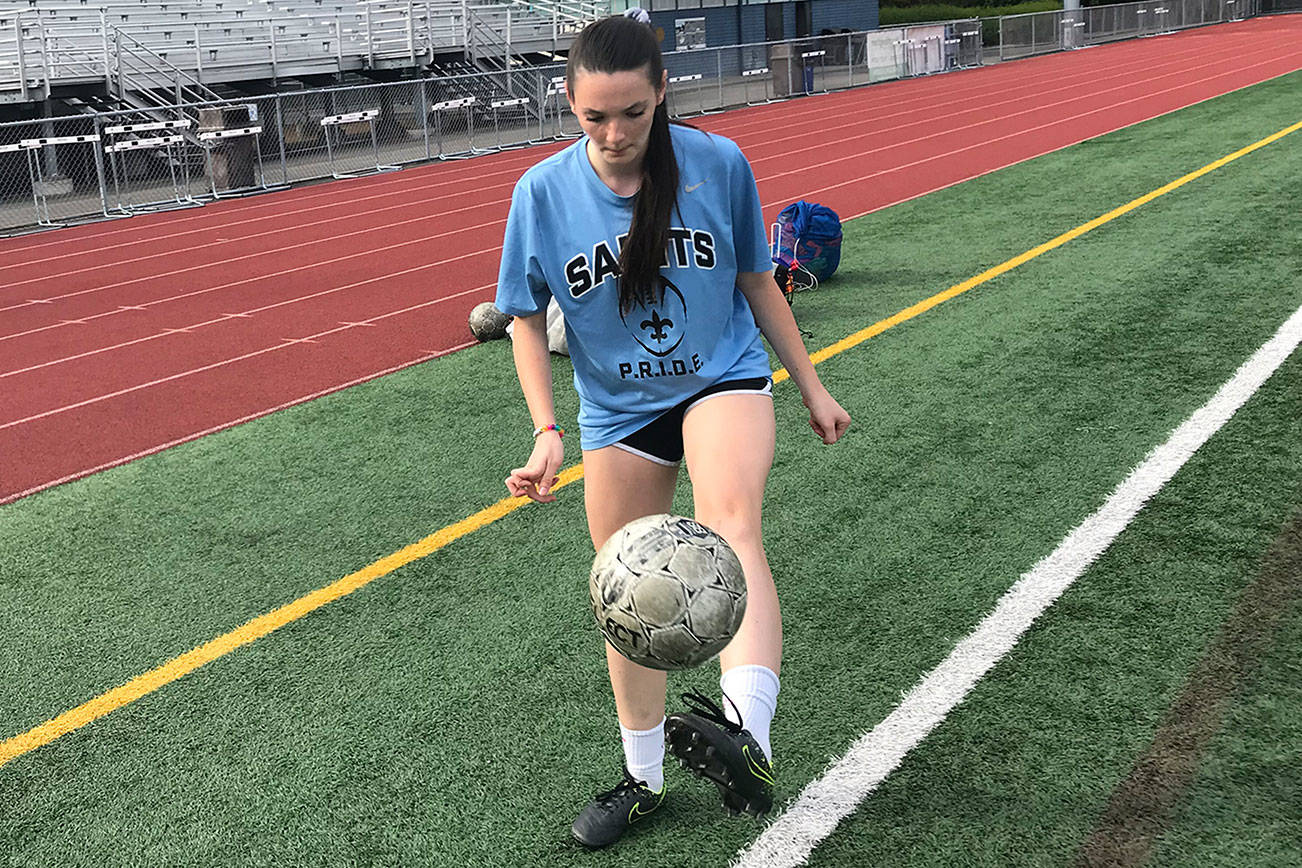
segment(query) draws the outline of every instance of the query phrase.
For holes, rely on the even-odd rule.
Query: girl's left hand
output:
[[[820,389],[818,393],[804,397],[803,402],[810,412],[810,426],[826,445],[834,444],[846,432],[851,420],[849,415],[825,389]]]

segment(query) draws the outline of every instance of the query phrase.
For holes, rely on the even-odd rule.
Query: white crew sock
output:
[[[657,792],[663,788],[664,782],[663,766],[665,750],[664,717],[653,729],[641,731],[627,729],[621,723],[620,728],[626,767],[631,775],[636,779],[642,781],[653,791]]]
[[[740,724],[751,733],[770,761],[772,757],[770,742],[770,725],[776,709],[776,703],[780,687],[778,675],[766,666],[749,664],[736,666],[722,673],[719,683],[724,696],[725,715],[731,720]]]

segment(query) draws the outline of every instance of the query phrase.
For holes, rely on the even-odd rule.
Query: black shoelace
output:
[[[727,718],[722,708],[715,703],[708,697],[698,691],[681,694],[681,698],[688,707],[690,712],[715,723],[734,734],[740,734],[743,730],[743,726]]]
[[[614,807],[616,800],[626,793],[644,786],[643,782],[636,780],[626,770],[624,778],[612,789],[597,795],[594,799],[608,808]]]

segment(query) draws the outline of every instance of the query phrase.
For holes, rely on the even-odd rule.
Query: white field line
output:
[[[1302,311],[1300,307],[1209,401],[1190,416],[1117,487],[1102,506],[1077,527],[1047,556],[1021,577],[998,602],[994,610],[938,666],[923,678],[879,725],[863,735],[817,779],[806,786],[794,803],[747,848],[734,863],[737,868],[779,868],[804,864],[815,847],[837,827],[969,693],[979,680],[1015,646],[1024,632],[1103,553],[1146,504],[1207,441],[1255,393],[1302,342]]]
[[[528,162],[473,177],[442,178],[431,184],[407,186],[386,192],[356,197],[350,200],[353,208],[365,202],[403,197],[401,202],[388,202],[366,210],[354,210],[345,215],[338,215],[337,202],[331,201],[318,205],[235,221],[230,224],[212,224],[196,229],[124,242],[119,247],[133,244],[154,243],[161,239],[201,233],[206,236],[222,228],[247,228],[249,224],[267,220],[278,220],[315,211],[330,211],[333,215],[324,219],[270,228],[252,235],[243,230],[239,237],[214,241],[103,263],[99,263],[8,283],[8,287],[45,283],[58,278],[155,259],[168,259],[197,250],[247,243],[251,240],[286,232],[300,233],[304,229],[337,223],[354,224],[359,217],[388,212],[396,208],[412,208],[418,203],[410,198],[415,192],[473,182],[475,192],[511,188]],[[878,136],[937,120],[934,116],[881,128],[874,125],[893,118],[914,116],[922,112],[965,104],[970,98],[986,96],[987,91],[927,106],[911,105],[908,109],[887,114],[874,114],[867,121],[861,120],[819,128],[822,136],[841,130],[858,130],[855,134],[844,139],[848,141]],[[750,146],[752,152],[762,148],[777,148],[779,152],[768,156],[751,156],[752,165],[772,160],[789,161],[793,155],[822,150],[825,146],[821,144],[794,151],[780,147],[786,141],[808,141],[808,134],[801,133],[774,140],[771,133],[809,123],[793,121],[790,116],[784,116],[777,128],[769,124],[767,138]],[[1127,84],[1110,90],[1130,89],[1136,86],[1130,69],[1110,68],[1104,77],[1087,71],[1053,80],[1060,86],[1047,90],[1037,90],[1022,79],[1015,85],[1039,96],[1080,89],[1069,82],[1073,78],[1088,78],[1094,86],[1115,79],[1125,79]],[[1145,82],[1190,71],[1183,59],[1186,55],[1204,60],[1213,57],[1218,58],[1193,69],[1202,69],[1222,62],[1221,57],[1243,59],[1243,53],[1236,47],[1211,54],[1195,50],[1164,58],[1168,62],[1154,66],[1137,64],[1135,68],[1150,73],[1169,67],[1175,67],[1174,71],[1160,76],[1149,75]],[[1005,89],[997,91],[1004,99],[950,112],[949,116],[977,111],[983,111],[1007,104],[1024,104],[1027,98],[1014,90]],[[100,254],[100,249],[88,249],[35,260],[0,264],[0,269],[26,267],[59,259]],[[997,123],[1013,117],[1063,105],[1106,92],[1095,89],[1089,93],[982,122]],[[374,232],[374,226],[304,242],[285,249],[332,243],[342,238]],[[506,205],[508,197],[439,213],[443,216],[480,208]],[[394,227],[428,221],[431,216],[424,214],[419,217],[385,224],[384,229],[390,232]],[[228,263],[263,255],[258,253],[229,259],[218,259],[187,270]],[[909,144],[949,132],[967,129],[974,125],[970,124],[899,144]],[[485,182],[497,176],[506,176],[506,183],[485,186]],[[30,305],[26,302],[0,307],[0,311]],[[854,111],[861,116],[873,106],[865,106]],[[844,117],[843,111],[826,113],[834,117]],[[97,287],[94,291],[124,284],[119,283]],[[51,300],[82,294],[73,292],[67,296],[54,296]],[[154,279],[150,275],[131,282]],[[727,135],[727,129],[713,130]],[[477,227],[462,227],[459,232]],[[1272,50],[1268,48],[1254,53],[1262,53]]]

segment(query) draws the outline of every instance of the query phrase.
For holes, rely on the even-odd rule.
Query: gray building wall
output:
[[[644,9],[649,7],[653,26],[663,30],[662,51],[675,51],[675,21],[684,18],[705,18],[706,43],[709,48],[765,41],[765,3],[733,4],[708,8],[673,8],[675,3],[691,3],[698,7],[701,0],[645,0]],[[818,36],[823,29],[860,31],[877,29],[878,23],[878,0],[808,0],[811,5],[812,35]],[[784,39],[796,38],[796,2],[779,2],[782,7]]]

